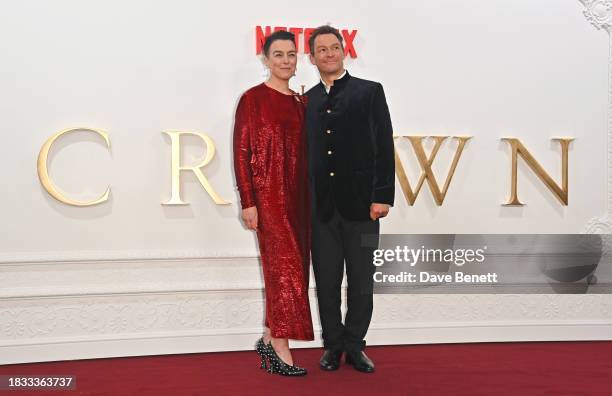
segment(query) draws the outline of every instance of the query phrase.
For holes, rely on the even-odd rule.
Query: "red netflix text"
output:
[[[272,33],[280,30],[289,31],[295,35],[295,42],[298,53],[300,50],[300,37],[303,37],[303,53],[310,53],[310,49],[308,41],[312,33],[315,29],[313,28],[302,28],[292,27],[290,28],[277,26],[273,28],[270,26],[256,26],[255,30],[256,52],[257,55],[261,54],[265,38]],[[353,58],[357,58],[357,53],[354,47],[354,41],[358,31],[356,30],[341,29],[340,32],[344,40],[344,44],[345,54]]]

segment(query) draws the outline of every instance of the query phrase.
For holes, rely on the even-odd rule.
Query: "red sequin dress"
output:
[[[257,235],[261,257],[265,285],[266,313],[265,322],[273,337],[303,340],[314,339],[308,293],[310,254],[310,216],[307,168],[306,133],[304,122],[305,98],[281,93],[262,83],[246,91],[240,99],[236,113],[234,133],[234,166],[242,208],[256,206],[258,214],[258,228]]]

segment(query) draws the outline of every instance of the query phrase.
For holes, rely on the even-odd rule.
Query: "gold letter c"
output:
[[[89,202],[83,202],[70,199],[59,192],[52,182],[48,174],[47,163],[48,154],[53,143],[62,135],[73,131],[88,131],[96,133],[104,139],[109,149],[110,147],[110,142],[107,133],[101,130],[90,128],[68,128],[57,133],[47,140],[42,147],[39,153],[37,164],[38,177],[45,190],[55,199],[63,203],[74,206],[92,206],[103,202],[107,200],[110,192],[110,187],[108,187],[103,195],[97,199]]]

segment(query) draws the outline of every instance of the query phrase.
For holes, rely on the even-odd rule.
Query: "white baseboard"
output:
[[[94,339],[78,338],[67,340],[56,340],[52,342],[0,346],[0,364],[8,364],[135,356],[141,356],[229,351],[253,350],[255,340],[261,336],[261,329],[251,329],[227,334],[204,334],[196,332],[170,335],[166,334],[150,334]],[[612,340],[612,321],[601,322],[536,324],[532,323],[478,324],[459,324],[432,326],[424,324],[417,326],[407,324],[403,327],[390,328],[382,326],[372,326],[367,337],[368,345],[395,345],[449,343],[513,342],[542,341]],[[318,348],[323,346],[318,333],[314,342],[292,342],[291,348]]]

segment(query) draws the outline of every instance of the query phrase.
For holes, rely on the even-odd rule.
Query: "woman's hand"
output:
[[[257,209],[255,206],[251,206],[253,207],[246,208],[242,210],[242,219],[244,223],[247,228],[252,230],[257,231],[258,221],[258,216]]]

